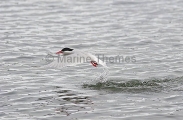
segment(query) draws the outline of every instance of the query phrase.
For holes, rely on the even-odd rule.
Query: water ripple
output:
[[[30,0],[32,1],[21,0],[17,1],[13,0],[1,0],[0,5],[0,46],[0,106],[0,117],[2,120],[17,119],[60,119],[68,120],[75,119],[107,119],[111,120],[122,119],[182,119],[182,93],[183,89],[182,76],[182,36],[183,20],[181,16],[183,16],[182,10],[183,2],[180,0],[159,0],[141,0],[137,1],[129,0],[118,0],[114,1],[110,0],[95,0],[91,1],[81,0],[76,1],[64,0]],[[42,66],[47,53],[54,53],[64,47],[70,47],[92,52],[95,54],[105,54],[106,58],[119,55],[124,57],[131,56],[135,56],[136,62],[132,63],[122,62],[124,63],[108,62],[109,70],[109,80],[102,82],[94,77],[101,72],[101,68],[97,69],[87,64],[66,69],[41,69],[40,66]]]

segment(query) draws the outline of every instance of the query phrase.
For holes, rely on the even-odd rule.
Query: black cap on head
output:
[[[64,48],[60,51],[72,51],[74,49],[68,48]]]

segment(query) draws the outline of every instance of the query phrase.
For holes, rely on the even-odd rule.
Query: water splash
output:
[[[160,79],[152,78],[154,79],[144,80],[136,80],[138,79],[127,80],[121,79],[120,81],[116,79],[117,80],[109,80],[102,82],[101,81],[93,84],[83,84],[82,87],[84,88],[103,91],[112,92],[126,92],[135,93],[152,92],[159,92],[172,90],[178,87],[180,87],[180,85],[183,85],[182,77],[178,77],[180,78],[169,79],[171,78]]]
[[[107,68],[103,68],[103,72],[98,74],[97,77],[93,80],[100,80],[98,81],[103,82],[107,81],[109,73],[109,69]]]

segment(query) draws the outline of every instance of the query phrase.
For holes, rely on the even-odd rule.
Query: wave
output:
[[[177,88],[177,87],[181,88],[179,86],[183,85],[183,77],[179,77],[177,78],[168,78],[160,79],[154,78],[147,80],[140,80],[134,79],[130,80],[118,79],[110,79],[106,81],[102,82],[92,83],[94,84],[88,84],[86,83],[82,85],[83,88],[95,90],[101,90],[109,92],[127,92],[134,93],[151,92],[158,92],[170,90],[173,88]]]

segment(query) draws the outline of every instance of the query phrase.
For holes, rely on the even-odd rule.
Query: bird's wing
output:
[[[88,59],[86,55],[82,53],[76,52],[75,53],[68,55],[64,56],[60,55],[54,57],[53,61],[52,61],[48,64],[43,67],[50,67],[61,68],[69,66],[74,66],[78,64],[80,64],[88,61],[86,60]]]
[[[56,58],[55,56],[53,60],[50,64],[43,66],[46,67],[50,67],[61,68],[69,66],[74,66],[78,64],[80,64],[86,62],[95,61],[99,64],[100,64],[105,67],[107,67],[106,64],[95,56],[89,53],[84,52],[80,51],[75,51],[74,53],[69,55],[64,56],[58,55]]]

